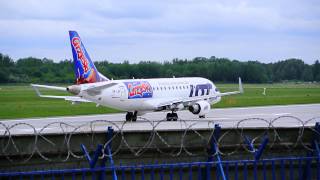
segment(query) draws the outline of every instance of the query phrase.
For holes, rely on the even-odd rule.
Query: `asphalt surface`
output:
[[[80,132],[101,132],[106,130],[107,126],[113,126],[115,131],[148,131],[152,130],[163,131],[168,131],[186,129],[203,129],[212,128],[214,124],[218,124],[223,128],[247,128],[270,127],[277,127],[282,128],[308,126],[313,126],[317,120],[320,122],[320,104],[309,104],[305,105],[268,106],[255,107],[237,108],[212,109],[207,115],[205,119],[200,119],[188,111],[179,111],[178,114],[180,120],[173,122],[169,122],[165,121],[166,112],[148,113],[140,118],[135,122],[125,122],[125,113],[98,115],[75,116],[71,116],[44,118],[20,119],[14,120],[4,120],[0,121],[0,135],[8,135],[8,129],[11,135],[32,134],[54,134]]]

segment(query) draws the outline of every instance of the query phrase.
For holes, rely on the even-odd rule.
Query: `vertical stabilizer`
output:
[[[92,83],[104,81],[108,80],[108,79],[99,73],[94,64],[91,60],[88,53],[85,48],[80,38],[80,37],[76,31],[69,31],[70,40],[71,44],[72,51],[74,64],[74,68],[76,79],[76,84]]]

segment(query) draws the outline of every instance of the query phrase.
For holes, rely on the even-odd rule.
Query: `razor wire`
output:
[[[93,120],[76,126],[62,121],[52,122],[47,124],[40,128],[38,128],[31,124],[23,122],[19,123],[9,124],[0,121],[0,157],[5,157],[10,163],[26,163],[36,155],[47,161],[59,161],[63,162],[67,161],[71,158],[82,159],[85,157],[80,149],[81,142],[78,142],[78,148],[72,148],[72,143],[77,143],[74,136],[82,136],[89,139],[89,150],[94,152],[95,146],[99,143],[103,145],[100,159],[110,155],[104,153],[109,143],[112,143],[112,156],[119,155],[121,150],[127,150],[134,156],[138,157],[145,153],[150,149],[155,150],[161,154],[174,157],[180,156],[184,153],[189,156],[193,156],[208,155],[207,151],[210,144],[210,138],[214,138],[214,124],[217,124],[217,120],[204,119],[192,120],[177,119],[179,121],[169,122],[164,119],[156,121],[150,120],[139,116],[137,122],[101,120]],[[251,142],[255,147],[263,136],[267,136],[270,140],[267,148],[272,149],[277,145],[283,146],[286,150],[291,151],[299,146],[309,151],[313,150],[310,144],[310,139],[305,140],[304,137],[306,130],[310,130],[311,132],[320,136],[319,132],[314,129],[310,124],[314,124],[320,120],[320,117],[315,117],[304,121],[298,117],[290,116],[280,116],[270,120],[262,118],[247,118],[239,120],[231,127],[229,127],[220,135],[219,139],[216,139],[218,150],[215,152],[225,156],[231,155],[241,151],[249,153],[253,153],[244,142],[244,138],[247,130],[254,127],[247,125],[253,122],[258,123],[263,130],[252,138]],[[149,135],[145,139],[142,145],[136,145],[130,141],[130,133],[127,133],[126,127],[135,124],[143,123],[148,125],[150,129],[144,130],[144,133]],[[294,139],[291,143],[284,142],[284,135],[278,130],[285,127],[279,127],[278,123],[285,119],[295,124],[296,137],[290,137]],[[160,127],[164,125],[171,125],[172,123],[181,127],[174,131],[179,133],[179,143],[173,143],[165,136],[164,131]],[[111,139],[107,142],[103,142],[104,138],[97,140],[97,134],[105,133],[106,131],[96,130],[101,126],[105,127],[112,126],[114,133]],[[203,149],[199,154],[199,149],[195,150],[188,146],[188,142],[190,135],[196,136],[197,143],[202,145]],[[33,140],[26,146],[22,146],[16,142],[18,137],[32,136]],[[54,128],[56,135],[63,135],[63,140],[58,145],[54,138],[49,132]],[[29,133],[26,135],[18,135],[14,134],[14,130],[22,127],[25,126],[24,130]],[[231,133],[235,134],[237,144],[230,144],[226,143]],[[11,158],[12,153],[20,153],[20,158]],[[232,150],[227,150],[224,146],[233,146]],[[201,123],[201,128],[196,127]],[[202,124],[206,124],[205,128]]]

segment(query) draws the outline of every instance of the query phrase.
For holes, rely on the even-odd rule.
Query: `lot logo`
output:
[[[153,95],[153,93],[151,85],[146,81],[137,81],[133,82],[124,82],[128,90],[128,99],[141,98],[151,98]]]
[[[199,84],[195,86],[194,85],[190,85],[190,92],[189,97],[198,96],[199,96],[200,91],[201,92],[200,96],[207,95],[209,95],[210,91],[211,88],[212,90],[212,85],[209,83],[205,84]]]

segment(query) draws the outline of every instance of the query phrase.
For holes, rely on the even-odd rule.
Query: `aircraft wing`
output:
[[[238,94],[245,92],[243,90],[241,79],[240,77],[239,79],[239,90],[230,92],[218,93],[211,95],[198,96],[185,98],[179,98],[171,99],[166,101],[160,100],[154,100],[156,101],[149,100],[152,102],[148,102],[151,104],[155,104],[155,106],[157,109],[161,109],[161,107],[168,106],[176,105],[181,103],[185,105],[185,106],[201,100],[214,100],[219,97],[224,96]]]
[[[160,99],[153,101],[154,100],[149,100],[147,103],[154,106],[157,109],[162,109],[162,107],[171,106],[175,107],[175,106],[179,104],[183,104],[185,106],[189,106],[198,101],[203,100],[214,100],[219,96],[215,95],[208,95],[204,96],[199,96],[187,98],[177,98],[168,100],[166,99],[162,99],[165,101],[162,101]]]
[[[65,87],[52,86],[44,85],[35,84],[31,84],[32,87],[36,92],[39,97],[47,98],[62,99],[67,100],[65,101],[78,102],[92,102],[77,96],[59,96],[49,95],[45,95],[41,94],[40,90],[37,88],[45,88],[50,89],[63,91],[67,91]]]

